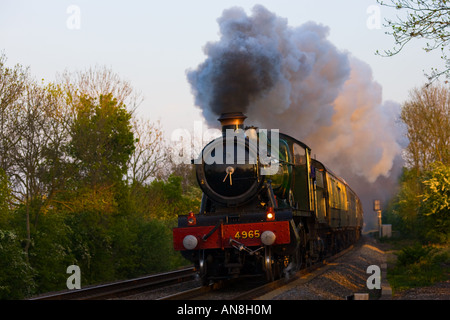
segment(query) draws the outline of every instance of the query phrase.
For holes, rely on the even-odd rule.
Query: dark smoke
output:
[[[245,113],[251,102],[265,97],[268,92],[279,82],[282,75],[281,64],[283,58],[278,49],[277,39],[274,32],[279,19],[262,7],[258,6],[254,8],[255,17],[248,17],[242,9],[234,8],[224,11],[223,16],[218,19],[222,39],[216,43],[208,43],[203,50],[208,57],[196,70],[187,72],[188,79],[191,84],[196,104],[202,108],[204,116],[211,125],[215,125],[218,116],[224,112],[240,111]]]
[[[217,66],[218,70],[214,72],[212,78],[208,80],[215,84],[212,94],[213,98],[211,102],[211,107],[214,113],[219,114],[224,110],[231,111],[236,111],[245,110],[251,100],[260,95],[272,87],[277,80],[276,67],[277,59],[262,55],[257,52],[252,53],[249,47],[242,52],[228,52],[222,57],[226,58],[216,63],[213,61],[209,61],[213,65]]]
[[[311,22],[295,27],[288,26],[286,19],[277,16],[260,5],[256,5],[248,16],[242,8],[232,8],[224,11],[218,20],[221,36],[219,41],[208,43],[203,50],[208,57],[198,68],[187,72],[197,106],[201,108],[204,118],[211,127],[218,127],[217,119],[222,112],[241,111],[248,117],[247,123],[263,128],[276,128],[308,144],[320,160],[346,179],[356,192],[367,197],[366,207],[371,208],[368,204],[371,195],[385,199],[392,193],[401,167],[402,129],[397,122],[400,105],[394,102],[382,102],[382,87],[373,80],[371,66],[347,53],[339,50],[327,39],[329,31],[327,27]]]

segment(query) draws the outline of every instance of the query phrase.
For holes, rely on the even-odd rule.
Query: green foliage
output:
[[[172,241],[172,234],[170,226],[162,221],[155,220],[151,220],[140,224],[137,235],[138,258],[137,271],[138,274],[145,274],[153,272],[159,272],[173,269],[179,266],[179,253],[174,251]]]
[[[398,193],[391,202],[385,213],[385,221],[392,224],[394,229],[399,231],[405,236],[409,236],[420,240],[425,243],[429,242],[436,243],[448,243],[450,239],[448,234],[450,227],[450,167],[438,162],[430,165],[430,169],[425,171],[418,176],[416,170],[412,169],[404,169],[400,184],[400,189]]]
[[[422,196],[422,200],[424,204],[424,211],[427,211],[426,215],[437,215],[443,213],[450,213],[450,167],[444,166],[442,163],[438,162],[432,165],[432,170],[426,173],[423,182],[424,187],[424,192]]]
[[[133,194],[135,198],[135,201],[143,201],[147,204],[145,206],[141,206],[138,210],[142,210],[142,214],[148,217],[159,219],[171,220],[176,219],[179,213],[186,214],[191,211],[198,212],[201,200],[201,190],[196,186],[191,186],[186,188],[186,191],[183,191],[182,184],[182,179],[180,176],[170,175],[167,181],[161,180],[154,180],[149,186],[134,185]]]
[[[415,245],[402,248],[399,253],[397,259],[397,263],[401,266],[405,266],[413,264],[429,256],[432,250],[433,252],[433,247],[421,246],[420,244],[416,243]]]
[[[449,279],[450,253],[447,246],[443,248],[428,246],[423,246],[419,244],[414,245],[402,248],[397,255],[397,262],[394,267],[388,270],[388,280],[394,291],[399,291],[415,287],[428,286],[440,281],[445,281]]]
[[[0,167],[0,228],[5,227],[8,222],[9,208],[10,195],[10,191],[9,182],[7,177],[3,170]]]
[[[63,215],[56,214],[53,212],[50,214],[42,215],[40,218],[39,228],[33,231],[34,235],[32,245],[30,249],[29,258],[30,265],[32,265],[35,271],[34,280],[39,292],[45,292],[66,289],[65,283],[68,276],[65,272],[67,267],[75,261],[71,250],[72,246],[69,236],[72,231],[66,223]]]
[[[26,260],[26,257],[21,247],[17,236],[13,231],[0,230],[0,299],[21,299],[34,292],[33,291],[35,286],[33,279],[34,271]]]
[[[386,223],[392,224],[394,230],[396,230],[403,234],[403,236],[409,236],[418,237],[419,227],[417,218],[419,213],[418,209],[420,205],[420,200],[418,196],[420,193],[420,183],[415,170],[404,168],[400,181],[400,189],[396,196],[392,199],[383,215]]]
[[[127,170],[127,163],[134,149],[134,138],[130,122],[131,116],[123,104],[119,104],[115,98],[110,94],[106,95],[101,95],[98,102],[94,99],[87,97],[81,97],[77,110],[76,118],[71,129],[71,141],[69,145],[69,149],[70,155],[74,157],[81,177],[85,181],[89,181],[90,184],[108,183],[120,181]]]
[[[80,267],[82,274],[82,286],[89,284],[110,281],[114,278],[114,273],[112,257],[112,240],[108,230],[108,226],[110,222],[110,217],[97,214],[93,212],[85,211],[81,211],[73,214],[68,217],[67,223],[72,231],[69,236],[71,245],[71,249],[74,256],[75,264]]]
[[[423,220],[428,227],[425,237],[434,242],[438,242],[442,243],[449,242],[450,218],[450,167],[446,166],[439,162],[435,162],[432,166],[431,170],[425,172],[424,177],[422,182],[423,186],[423,192],[421,196],[421,205],[420,210],[423,216]]]

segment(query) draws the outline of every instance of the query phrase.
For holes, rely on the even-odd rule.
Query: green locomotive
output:
[[[199,185],[203,192],[200,212],[178,216],[178,227],[173,229],[174,248],[182,253],[184,257],[193,262],[205,284],[225,278],[263,274],[270,281],[314,263],[347,247],[359,239],[363,221],[363,212],[359,198],[343,179],[336,175],[320,162],[311,158],[311,149],[303,143],[277,130],[264,130],[251,127],[245,130],[244,125],[245,116],[241,113],[227,113],[220,117],[223,135],[206,145],[198,159],[194,160]]]

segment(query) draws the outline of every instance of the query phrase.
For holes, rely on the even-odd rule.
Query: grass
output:
[[[419,244],[412,244],[395,251],[397,258],[394,266],[390,267],[387,275],[388,281],[393,290],[393,293],[417,287],[423,287],[433,285],[434,283],[448,280],[450,275],[450,246],[423,246]]]

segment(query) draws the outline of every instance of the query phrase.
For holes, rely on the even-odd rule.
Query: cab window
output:
[[[307,164],[306,163],[306,156],[305,149],[299,145],[295,143],[293,144],[294,160],[294,164],[303,165]]]

